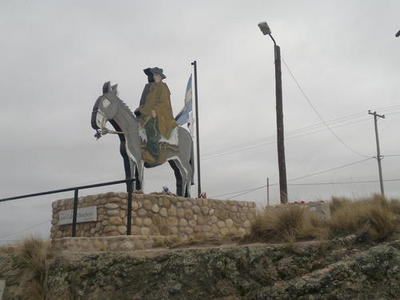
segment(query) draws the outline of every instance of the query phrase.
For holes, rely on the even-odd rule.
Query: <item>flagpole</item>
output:
[[[200,197],[201,193],[201,182],[200,161],[200,142],[199,127],[199,123],[198,102],[198,95],[197,74],[197,63],[198,62],[194,61],[190,64],[194,66],[194,77],[195,97],[196,122],[196,131],[197,161],[197,169],[198,189],[198,197]]]

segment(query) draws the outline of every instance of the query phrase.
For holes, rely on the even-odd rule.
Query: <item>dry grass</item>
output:
[[[251,234],[245,238],[250,241],[259,241],[278,242],[283,241],[291,243],[294,241],[299,240],[314,239],[319,238],[325,234],[326,230],[323,223],[318,216],[298,205],[287,205],[279,207],[273,208],[268,208],[258,214],[254,223],[252,225]]]
[[[356,201],[352,201],[345,199],[341,199],[340,202],[332,203],[335,208],[333,210],[332,215],[328,223],[330,237],[344,236],[351,234],[363,234],[368,240],[377,241],[381,241],[386,239],[389,237],[396,231],[398,215],[400,212],[398,200],[393,200],[389,201],[379,196],[375,196],[368,199],[363,199]]]
[[[267,208],[259,213],[255,221],[252,225],[251,234],[245,238],[245,241],[278,242],[284,242],[291,243],[301,240],[310,240],[342,237],[347,235],[354,234],[358,235],[365,241],[382,241],[387,239],[399,230],[400,210],[400,201],[396,200],[387,200],[377,195],[370,198],[362,199],[354,201],[344,198],[332,198],[330,204],[331,214],[331,218],[326,221],[321,220],[319,216],[298,205],[287,205],[270,208]]]
[[[15,259],[15,263],[19,270],[22,276],[30,278],[25,287],[26,289],[26,293],[30,295],[30,299],[45,299],[46,289],[45,281],[46,275],[46,259],[50,256],[49,247],[49,242],[43,240],[38,238],[31,237],[22,241],[22,243],[14,248]]]

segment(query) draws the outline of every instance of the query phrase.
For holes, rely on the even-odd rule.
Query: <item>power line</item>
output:
[[[293,181],[325,173],[344,168],[351,166],[373,159],[372,157],[369,158],[345,164],[316,172],[302,176],[290,179],[287,181]],[[263,185],[257,187],[249,188],[235,192],[222,194],[210,196],[211,197],[218,197],[233,194],[233,196],[230,196],[229,199],[232,199],[240,196],[246,194],[259,190],[266,187],[268,185]],[[272,183],[274,184],[270,184],[270,186],[273,186],[278,184],[276,183]]]
[[[221,156],[232,154],[234,153],[246,151],[263,146],[274,144],[277,142],[272,139],[276,136],[271,136],[267,138],[266,137],[265,141],[260,143],[241,147],[239,148],[235,148],[225,151],[206,155],[202,156],[203,160],[207,160],[215,158]],[[306,133],[302,133],[300,132],[296,134],[291,135],[291,132],[288,133],[289,136],[286,137],[286,140],[302,137],[318,133],[325,130],[326,129],[315,129],[314,131]],[[343,124],[341,124],[334,126],[336,128],[344,126],[362,122],[368,121],[368,119],[363,119],[365,120],[360,120]]]
[[[286,133],[287,136],[290,136],[286,139],[291,138],[290,135],[294,135],[301,134],[304,130],[306,134],[308,132],[306,131],[318,130],[320,126],[321,128],[321,123],[317,123],[311,125],[291,130]],[[277,136],[273,135],[259,140],[255,143],[250,145],[246,145],[241,147],[240,146],[237,148],[245,148],[254,146],[258,146],[257,143],[262,142],[262,143],[258,145],[261,145],[265,143],[269,140],[273,140],[275,144],[275,139],[276,137]],[[346,124],[336,124],[335,127],[338,127],[352,124],[369,120],[368,118],[364,117],[363,120],[356,121],[354,122],[350,122]],[[206,157],[215,155],[220,153],[216,152],[218,153],[212,153],[203,155],[202,157],[204,158]],[[327,122],[335,123],[339,122],[335,120],[343,119],[344,117],[336,119],[333,119]],[[222,151],[222,154],[226,152],[231,151],[232,147],[230,149],[226,151]],[[349,120],[343,120],[338,123],[346,122]],[[309,133],[313,135],[314,132]]]
[[[310,177],[333,171],[351,166],[362,163],[369,160],[373,159],[373,157],[370,157],[368,158],[350,163],[327,169],[313,173],[302,176],[296,177],[288,180],[291,181],[295,181],[301,179]]]
[[[249,188],[247,189],[246,189],[238,191],[231,192],[220,194],[209,196],[212,197],[219,197],[235,194],[241,193],[247,191],[253,191],[255,188]],[[258,188],[260,187],[256,187],[256,190]]]
[[[257,142],[249,145],[241,146],[234,148],[231,147],[229,150],[202,155],[202,158],[204,161],[231,154],[239,152],[247,151],[256,148],[277,143],[274,139],[277,138],[273,135],[263,139],[258,140]],[[286,136],[286,140],[291,139],[302,137],[318,133],[322,131],[327,130],[323,123],[317,123],[312,125],[292,130],[287,132]],[[331,128],[337,128],[350,125],[357,124],[357,123],[369,121],[369,118],[363,116],[360,120],[350,121],[350,120],[355,118],[346,119],[350,116],[354,116],[363,114],[365,113],[356,113],[327,121],[327,123],[332,123]],[[389,107],[395,107],[400,105],[392,105],[387,107],[385,110]],[[326,129],[318,128],[322,126],[317,124],[321,124]],[[400,111],[396,111],[390,114],[400,113]],[[303,134],[302,131],[306,131]],[[339,122],[337,121],[342,120]]]
[[[310,106],[317,115],[321,121],[338,141],[349,150],[355,154],[362,157],[370,157],[355,150],[344,142],[331,128],[328,124],[323,118],[321,114],[320,114],[302,88],[297,80],[289,67],[284,59],[282,58],[283,62],[289,73],[292,78],[302,94],[307,101]]]
[[[11,236],[17,235],[17,234],[25,232],[35,227],[37,227],[46,223],[48,223],[52,220],[47,220],[45,221],[40,223],[34,224],[28,227],[16,232],[0,237],[0,240],[2,240]]]
[[[233,199],[242,195],[247,194],[251,192],[253,192],[264,188],[268,185],[262,185],[264,186],[260,186],[252,189],[248,191],[237,194],[230,197],[229,198],[229,199]],[[277,185],[276,183],[272,185]],[[270,185],[271,187],[271,184]]]
[[[311,183],[313,182],[307,183],[295,183],[289,184],[287,185],[298,186],[307,186],[326,185],[335,185],[354,184],[359,184],[376,183],[380,181],[376,180],[366,180],[364,181],[353,181],[333,182],[317,182]],[[391,179],[383,180],[386,182],[395,182],[400,181],[400,178],[396,179]]]

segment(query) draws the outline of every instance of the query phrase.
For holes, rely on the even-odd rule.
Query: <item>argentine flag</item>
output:
[[[188,128],[189,126],[190,131],[193,124],[192,111],[192,74],[189,78],[187,85],[184,102],[184,106],[183,108],[178,114],[175,118],[176,121],[178,125],[182,125],[188,123]]]

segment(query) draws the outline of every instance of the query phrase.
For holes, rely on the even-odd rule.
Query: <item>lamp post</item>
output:
[[[280,196],[280,200],[282,204],[287,203],[288,201],[287,189],[286,166],[285,160],[284,139],[283,109],[282,98],[282,90],[281,67],[281,63],[280,48],[277,44],[271,33],[271,31],[266,21],[258,24],[260,29],[264,35],[268,35],[272,40],[274,44],[275,70],[275,80],[276,102],[276,111],[277,133],[277,146],[278,156],[279,176]]]

